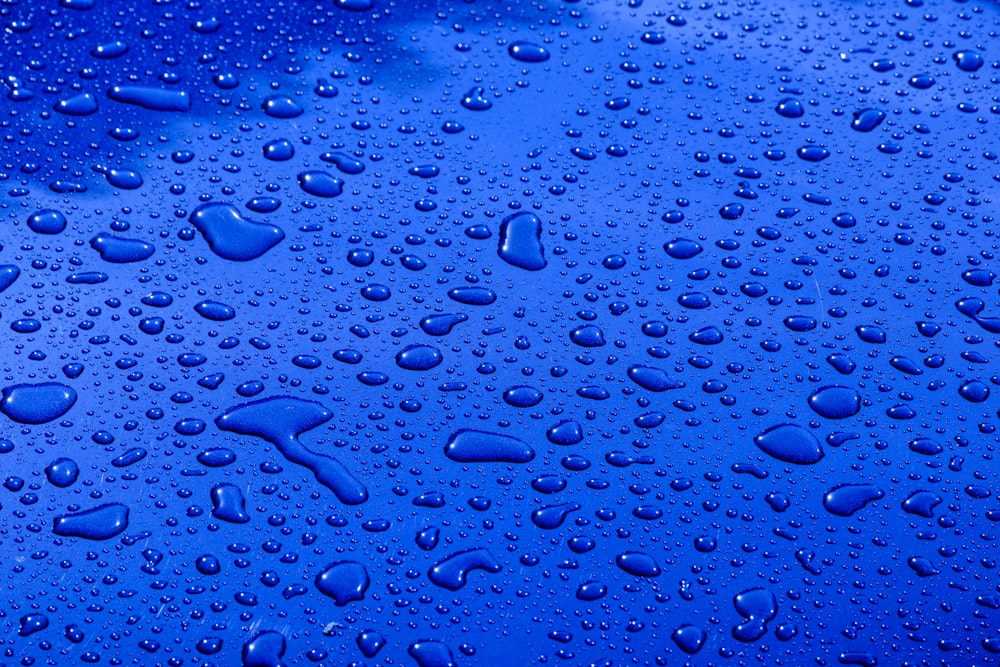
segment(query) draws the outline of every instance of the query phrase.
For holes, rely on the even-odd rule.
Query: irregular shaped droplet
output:
[[[828,419],[844,419],[855,415],[861,410],[861,397],[857,391],[849,387],[830,385],[818,389],[811,394],[808,399],[808,405],[816,414]]]
[[[927,491],[915,491],[902,502],[902,509],[908,513],[927,518],[933,518],[934,514],[933,511],[935,507],[943,502],[943,499],[935,493]]]
[[[428,572],[429,579],[435,584],[453,591],[459,590],[466,584],[469,573],[475,570],[482,570],[489,573],[499,573],[503,568],[485,548],[474,548],[452,554],[435,564]]]
[[[242,649],[242,667],[282,667],[282,659],[286,650],[286,641],[283,634],[273,631],[264,631],[256,634],[248,641],[244,645]]]
[[[0,412],[16,422],[26,424],[43,424],[54,420],[66,414],[77,400],[77,393],[72,387],[59,383],[50,382],[37,384],[18,384],[3,388],[0,400]]]
[[[129,239],[99,234],[91,239],[90,244],[100,255],[103,260],[110,263],[129,263],[142,261],[152,256],[156,248],[151,244],[135,239]]]
[[[707,634],[704,630],[697,626],[691,625],[682,625],[672,633],[671,638],[681,650],[690,655],[696,654],[704,645],[707,638]]]
[[[919,366],[917,363],[905,357],[899,356],[894,356],[889,359],[890,364],[893,368],[910,375],[922,375],[924,371]]]
[[[755,588],[743,592],[735,596],[733,602],[736,611],[745,618],[744,622],[733,628],[732,635],[738,640],[744,642],[753,642],[763,637],[767,630],[766,624],[777,616],[778,606],[775,596],[769,590],[762,588]]]
[[[2,293],[16,281],[20,274],[20,270],[17,266],[11,265],[0,265],[0,293]]]
[[[333,414],[317,402],[291,397],[273,397],[235,406],[227,410],[214,421],[221,430],[263,438],[272,443],[287,460],[310,469],[318,481],[332,491],[341,502],[350,505],[360,504],[367,500],[368,494],[364,485],[353,476],[341,462],[332,457],[309,450],[299,440],[300,435],[330,420]]]
[[[548,530],[552,530],[559,527],[563,524],[569,513],[582,509],[580,504],[571,502],[540,507],[532,512],[531,517],[532,522],[541,529]]]
[[[469,429],[460,429],[452,434],[445,446],[445,455],[451,460],[462,463],[489,462],[526,463],[533,459],[535,455],[534,450],[518,438],[501,434]]]
[[[143,185],[143,179],[140,173],[130,169],[118,168],[110,168],[98,165],[93,167],[93,171],[103,174],[110,185],[116,188],[126,190],[133,190],[137,189]]]
[[[615,562],[618,567],[629,574],[640,577],[657,577],[661,572],[660,567],[652,556],[641,552],[629,551],[618,555]]]
[[[72,97],[59,101],[53,106],[53,110],[65,115],[74,116],[85,116],[98,112],[98,105],[94,96],[89,93],[81,93]]]
[[[233,523],[245,523],[251,520],[245,508],[245,498],[239,487],[228,483],[223,483],[213,487],[210,494],[213,507],[212,514],[215,518]]]
[[[117,102],[139,106],[146,109],[156,111],[187,112],[191,107],[191,97],[186,91],[139,86],[129,86],[115,86],[108,90],[108,97]]]
[[[26,637],[46,629],[49,625],[49,619],[45,614],[39,613],[32,613],[22,616],[19,620],[19,624],[18,635],[22,637]]]
[[[982,55],[975,51],[967,50],[953,52],[952,57],[959,69],[965,72],[973,72],[977,71],[985,64],[985,60]]]
[[[332,599],[337,606],[344,606],[353,601],[363,600],[366,591],[371,583],[366,567],[355,561],[339,561],[330,565],[315,577],[315,585],[318,590]]]
[[[801,465],[808,465],[817,463],[823,458],[824,452],[819,440],[810,432],[800,426],[792,424],[780,424],[769,428],[754,438],[754,444],[768,455],[785,462]]]
[[[336,166],[338,170],[345,174],[352,175],[363,173],[365,169],[364,163],[357,159],[344,153],[334,152],[330,153],[325,153],[319,157],[322,161],[332,163]]]
[[[958,394],[966,400],[972,403],[981,403],[985,401],[990,397],[990,387],[980,380],[973,379],[965,382],[958,387]]]
[[[53,532],[58,536],[78,537],[96,541],[109,539],[118,535],[128,528],[129,509],[126,505],[119,503],[109,503],[84,511],[58,516],[53,521]]]
[[[556,445],[569,446],[577,444],[583,441],[584,437],[582,426],[576,420],[561,420],[547,430],[546,435],[549,441]]]
[[[56,180],[49,183],[49,189],[54,192],[59,194],[74,193],[81,193],[86,192],[88,188],[85,184],[77,182],[60,180]]]
[[[840,516],[850,516],[870,502],[884,497],[884,492],[873,484],[855,484],[845,483],[834,487],[827,492],[823,499],[823,507],[831,513]]]
[[[858,338],[864,342],[874,344],[884,344],[887,340],[887,335],[882,328],[872,325],[860,325],[854,328]]]
[[[236,261],[248,261],[260,257],[286,237],[278,226],[253,221],[242,217],[234,206],[223,203],[210,203],[200,206],[191,213],[190,221],[202,234],[212,251],[221,258]]]
[[[657,392],[661,392],[673,389],[682,388],[686,385],[683,382],[671,379],[665,370],[654,367],[637,365],[629,367],[627,374],[629,378],[639,386],[650,391]]]
[[[448,646],[442,642],[435,640],[423,640],[413,643],[408,647],[407,652],[417,663],[418,667],[458,667],[458,666]]]
[[[488,110],[492,107],[492,103],[489,99],[485,97],[485,89],[480,86],[476,86],[464,95],[460,102],[463,107],[469,110],[478,111]]]
[[[920,577],[928,577],[940,574],[940,570],[936,568],[930,560],[924,557],[914,556],[907,559],[907,565]]]
[[[416,536],[416,542],[419,547],[425,551],[429,551],[434,549],[438,545],[440,536],[440,529],[436,527],[431,526],[420,531]]]
[[[532,271],[542,270],[547,265],[541,240],[542,225],[540,219],[532,213],[522,211],[509,216],[502,221],[499,235],[498,252],[499,257],[512,266]]]
[[[603,331],[597,325],[582,325],[571,330],[569,336],[572,342],[582,347],[588,348],[599,347],[606,344]]]
[[[987,287],[991,286],[996,278],[996,274],[992,271],[980,268],[978,269],[971,269],[964,271],[961,275],[962,279],[968,284],[979,287]]]
[[[273,118],[284,119],[288,119],[295,118],[303,114],[304,110],[293,100],[289,97],[284,95],[274,95],[266,98],[262,104],[262,108],[267,115]]]
[[[395,358],[397,366],[405,370],[422,371],[429,370],[439,365],[443,360],[443,356],[439,349],[429,345],[418,344],[409,346],[405,348],[397,354]]]
[[[876,109],[869,108],[854,112],[854,118],[851,124],[852,129],[861,132],[869,132],[879,126],[886,116],[886,112]]]
[[[30,216],[27,221],[27,225],[34,233],[49,235],[58,234],[65,230],[67,222],[64,214],[59,211],[47,209],[37,211]]]
[[[429,315],[420,320],[419,324],[422,330],[429,335],[436,336],[444,336],[451,332],[456,325],[469,319],[467,315],[460,313],[455,314],[446,313],[442,314]]]

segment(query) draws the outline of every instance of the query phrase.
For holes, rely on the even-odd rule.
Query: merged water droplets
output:
[[[203,236],[214,253],[222,258],[235,261],[250,261],[261,256],[285,238],[284,232],[277,226],[253,221],[242,216],[233,205],[221,203],[209,203],[201,206],[191,213],[190,221]]]

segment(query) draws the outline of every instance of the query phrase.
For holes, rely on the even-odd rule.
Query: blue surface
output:
[[[997,4],[978,2],[544,0],[538,2],[62,0],[4,2],[0,141],[0,665],[413,665],[993,665],[1000,662],[996,363],[1000,329],[997,277]]]

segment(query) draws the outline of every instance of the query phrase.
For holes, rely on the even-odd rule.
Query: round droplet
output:
[[[48,481],[53,485],[60,488],[65,488],[70,486],[75,483],[79,475],[79,468],[74,460],[67,458],[59,458],[48,465],[45,469],[45,474]]]
[[[848,387],[830,385],[816,390],[808,397],[808,404],[816,414],[828,419],[844,419],[857,414],[861,408],[861,397],[857,391]]]
[[[804,109],[802,104],[797,98],[785,98],[779,102],[775,110],[780,115],[787,118],[798,118],[804,115]]]

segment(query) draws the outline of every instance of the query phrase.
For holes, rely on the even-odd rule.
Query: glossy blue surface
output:
[[[995,205],[998,189],[997,4],[967,0],[704,0],[395,1],[13,0],[0,4],[4,33],[0,96],[0,666],[557,665],[996,665],[1000,660],[996,361],[1000,331]]]

